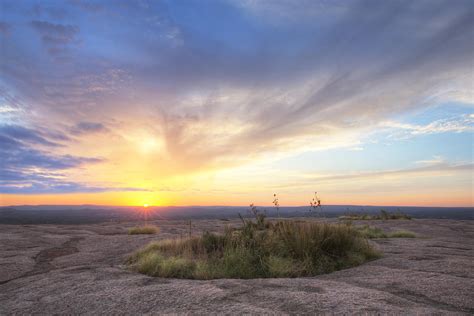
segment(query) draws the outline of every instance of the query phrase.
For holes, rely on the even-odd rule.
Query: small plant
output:
[[[157,234],[159,231],[159,227],[150,225],[146,225],[144,226],[139,226],[133,227],[128,230],[128,234],[130,235],[145,234]]]
[[[316,191],[315,193],[314,191],[314,196],[310,202],[310,212],[314,212],[316,215],[319,208],[320,211],[322,208],[321,204],[321,200],[319,198]]]
[[[280,217],[279,208],[280,207],[278,198],[276,194],[274,194],[274,198],[273,202],[272,202],[276,210],[277,216]]]
[[[255,218],[255,222],[254,222],[250,219],[244,219],[240,213],[238,214],[242,222],[244,227],[253,227],[257,229],[261,230],[266,228],[268,224],[265,220],[266,216],[266,212],[264,211],[262,212],[258,210],[257,206],[256,206],[252,203],[250,206],[249,213]]]

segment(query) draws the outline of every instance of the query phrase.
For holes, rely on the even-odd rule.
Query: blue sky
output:
[[[265,205],[276,190],[290,205],[305,204],[306,196],[316,190],[323,193],[329,203],[353,203],[405,205],[473,205],[473,131],[474,5],[472,1],[286,1],[230,1],[5,1],[0,4],[0,149],[2,163],[0,169],[0,204],[57,203],[158,204],[247,204],[242,198]],[[418,199],[414,193],[421,186]]]

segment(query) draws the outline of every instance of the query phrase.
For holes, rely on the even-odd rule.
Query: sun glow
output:
[[[145,208],[148,208],[149,206],[149,204],[145,204],[147,203],[143,204],[144,209]]]
[[[163,147],[163,141],[160,139],[156,137],[148,136],[149,135],[140,138],[142,139],[138,142],[137,142],[141,153],[145,154],[149,154],[161,151]]]

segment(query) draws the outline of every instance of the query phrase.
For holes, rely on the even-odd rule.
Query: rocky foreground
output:
[[[358,267],[316,277],[291,279],[265,279],[243,280],[226,279],[206,281],[166,279],[154,278],[127,271],[124,262],[128,254],[152,240],[189,234],[188,222],[182,221],[155,221],[162,228],[159,235],[127,235],[127,229],[135,223],[108,223],[89,225],[0,225],[0,314],[99,314],[174,313],[216,314],[227,313],[267,313],[287,314],[342,313],[441,314],[474,314],[474,221],[436,220],[419,219],[408,221],[362,221],[357,223],[375,225],[387,231],[405,229],[418,233],[419,239],[381,239],[372,241],[384,254],[383,258]],[[201,220],[192,222],[194,232],[223,230],[224,225],[236,225],[238,221]]]

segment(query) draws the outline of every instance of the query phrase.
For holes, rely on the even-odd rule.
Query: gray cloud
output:
[[[11,29],[11,25],[8,23],[0,21],[0,34],[5,35],[9,35]]]
[[[38,3],[33,6],[32,10],[35,15],[39,16],[46,15],[51,18],[54,19],[63,19],[67,16],[67,12],[64,8],[51,6],[48,6],[41,3]]]
[[[50,149],[61,145],[44,137],[45,133],[33,129],[15,125],[0,125],[0,193],[31,193],[36,192],[40,193],[51,192],[95,192],[99,190],[105,191],[110,190],[117,190],[117,188],[97,187],[92,187],[88,185],[68,181],[62,172],[68,169],[75,168],[89,164],[98,163],[103,161],[103,159],[97,158],[81,157],[69,155],[59,155],[37,148],[42,147]]]
[[[32,21],[31,25],[40,35],[42,41],[47,48],[49,53],[54,56],[58,56],[64,54],[67,50],[68,45],[74,42],[79,31],[79,27],[71,25],[67,25],[51,23],[46,21]]]
[[[206,65],[210,58],[203,56],[206,69],[200,69],[192,74],[212,80],[224,82],[245,89],[245,95],[236,106],[218,100],[221,95],[219,90],[206,89],[208,98],[198,105],[181,109],[185,114],[162,115],[174,109],[160,109],[164,128],[172,151],[209,162],[214,158],[244,152],[253,153],[287,146],[299,137],[323,135],[365,127],[386,117],[425,105],[424,100],[431,95],[433,87],[439,87],[446,83],[463,85],[466,92],[469,88],[466,83],[471,71],[466,65],[474,63],[474,44],[473,37],[474,23],[472,2],[391,2],[363,1],[354,3],[334,24],[328,25],[324,36],[307,41],[303,49],[281,63],[278,55],[265,55],[254,61],[243,58],[234,64],[232,59],[224,65],[220,64],[222,59],[216,58],[214,67]],[[210,117],[226,123],[226,117],[236,119],[250,127],[239,134],[216,140],[212,134],[205,130],[196,135],[196,121],[206,122]],[[183,61],[180,67],[193,70],[192,59]],[[181,77],[178,70],[179,79],[197,81],[204,81],[192,76]],[[274,65],[268,72],[267,63]],[[234,82],[241,79],[247,83]]]
[[[92,122],[80,122],[71,128],[71,133],[75,135],[80,135],[90,133],[94,133],[106,131],[107,129],[104,124],[100,123]]]
[[[448,85],[462,91],[471,90],[468,79],[473,73],[469,67],[474,61],[473,20],[473,1],[355,1],[332,3],[317,1],[306,2],[303,11],[291,1],[251,2],[224,2],[238,12],[220,22],[224,31],[229,28],[231,32],[224,35],[204,18],[198,30],[170,15],[165,4],[158,11],[131,5],[111,16],[108,6],[92,7],[79,1],[73,5],[94,12],[96,18],[88,27],[95,30],[93,41],[88,42],[87,34],[83,34],[86,53],[76,52],[73,63],[56,67],[21,50],[23,58],[7,55],[0,63],[2,72],[40,112],[52,113],[75,126],[72,132],[78,135],[95,128],[80,128],[81,121],[94,120],[98,112],[104,117],[112,116],[123,123],[135,118],[140,119],[164,139],[166,149],[173,159],[195,169],[224,163],[240,163],[235,157],[251,157],[267,152],[283,150],[307,144],[309,138],[317,147],[317,139],[367,128],[394,115],[427,106],[426,99],[432,96],[434,88],[444,89]],[[68,46],[75,42],[80,27],[35,20],[32,25],[48,48]],[[165,39],[170,30],[179,30],[180,45],[175,45]],[[125,21],[136,21],[125,34],[117,32]],[[237,32],[231,25],[242,21],[234,16],[245,15],[245,24]],[[199,10],[205,18],[207,13],[190,5],[188,11]],[[283,16],[274,12],[292,12]]]
[[[82,193],[88,193],[111,192],[141,192],[145,191],[148,192],[149,190],[140,188],[126,187],[108,187],[102,186],[96,187],[75,182],[60,181],[50,178],[44,178],[39,181],[30,183],[24,186],[12,185],[6,185],[0,181],[0,192],[6,194],[45,194]]]
[[[61,144],[51,141],[44,137],[40,131],[35,131],[35,130],[17,125],[0,125],[0,134],[5,140],[9,140],[9,143],[13,142],[17,143],[17,142],[34,144],[46,146],[51,147],[56,147],[61,146]]]

